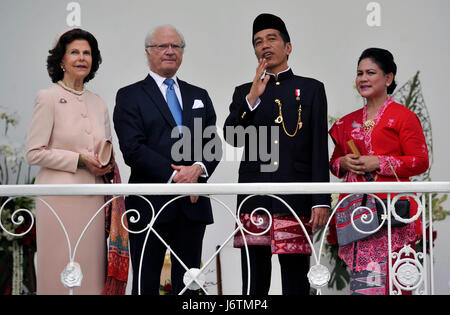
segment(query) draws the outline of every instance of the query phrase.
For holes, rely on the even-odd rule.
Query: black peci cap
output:
[[[267,13],[263,13],[261,14],[255,18],[253,25],[253,29],[252,42],[255,34],[262,30],[269,29],[275,29],[282,33],[286,36],[287,42],[290,42],[290,38],[286,27],[285,24],[281,18],[272,14]]]

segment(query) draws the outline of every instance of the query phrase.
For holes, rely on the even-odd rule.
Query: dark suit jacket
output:
[[[206,90],[196,87],[178,79],[183,103],[183,125],[189,129],[190,133],[186,130],[183,135],[186,152],[191,151],[190,155],[180,161],[175,161],[172,152],[172,147],[180,138],[171,138],[172,129],[177,127],[168,106],[161,92],[153,78],[149,74],[145,79],[119,90],[116,97],[116,104],[113,117],[114,125],[125,162],[131,169],[129,183],[167,183],[173,172],[170,164],[181,165],[191,165],[196,162],[203,162],[210,177],[221,159],[209,161],[199,153],[210,139],[197,136],[207,127],[215,128],[216,121],[216,115],[210,98]],[[192,204],[187,196],[171,204],[158,218],[156,224],[171,221],[181,211],[189,219],[207,224],[213,223],[213,218],[209,198],[199,198],[198,203]],[[142,198],[135,196],[126,197],[126,209],[146,210],[140,213],[146,217],[140,219],[144,228],[149,222],[150,206]],[[176,196],[146,196],[152,203],[156,212],[169,200]],[[201,100],[204,105],[203,108],[192,109],[195,100]],[[194,132],[194,121],[198,128],[196,136]],[[207,182],[201,176],[198,182]],[[215,129],[213,136],[219,139]]]
[[[245,139],[243,156],[239,170],[239,182],[329,182],[328,159],[327,116],[327,102],[324,87],[322,83],[314,79],[297,76],[291,70],[279,74],[278,81],[272,76],[261,98],[261,102],[255,110],[250,111],[245,98],[250,90],[252,82],[236,87],[230,107],[230,112],[225,122],[224,133],[226,141],[232,145],[239,146],[236,133],[230,132],[233,127],[240,126],[244,128],[251,126],[256,126],[257,140],[251,140],[251,136]],[[311,213],[311,207],[317,205],[330,205],[330,195],[284,195],[283,199],[290,205],[297,214],[309,217]],[[291,213],[279,200],[265,196],[249,198],[244,204],[242,212],[249,212],[258,207],[264,207],[273,213]],[[279,108],[275,101],[280,99],[282,106],[282,114],[287,132],[293,134],[297,126],[299,102],[301,105],[301,115],[302,127],[294,137],[287,136],[281,125],[276,124],[275,120],[279,115]],[[269,152],[275,157],[274,150],[279,150],[278,159],[268,161],[261,152]],[[274,172],[262,172],[261,166],[270,164]],[[252,144],[257,151],[257,159],[255,159],[251,149]],[[271,132],[271,126],[279,126],[278,133]],[[238,200],[238,206],[246,196],[239,195]],[[296,98],[296,90],[300,90],[300,102]],[[264,132],[268,139],[264,142]]]

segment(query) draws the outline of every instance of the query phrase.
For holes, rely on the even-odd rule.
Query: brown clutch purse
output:
[[[100,163],[103,167],[109,164],[113,158],[114,155],[113,150],[113,145],[110,139],[103,139],[100,148],[98,155],[98,159]]]

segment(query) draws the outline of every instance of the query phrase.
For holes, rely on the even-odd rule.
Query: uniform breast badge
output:
[[[300,89],[296,89],[295,92],[297,102],[298,101],[300,101]]]

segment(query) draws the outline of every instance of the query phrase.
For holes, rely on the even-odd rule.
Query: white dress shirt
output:
[[[166,95],[166,92],[168,87],[164,82],[167,78],[161,76],[156,73],[155,73],[150,70],[149,74],[155,81],[161,92],[163,96],[167,103]],[[180,90],[178,82],[176,77],[174,76],[175,77],[170,78],[174,80],[174,84],[173,86],[178,100],[182,110],[183,108],[183,104]]]
[[[163,77],[156,73],[150,70],[149,72],[150,76],[154,79],[163,96],[167,103],[166,94],[168,86],[163,82],[168,78]],[[181,107],[182,110],[183,108],[183,104],[182,100],[181,93],[178,82],[176,76],[171,77],[174,81],[173,87],[178,100]],[[200,165],[204,173],[203,174],[199,176],[206,178],[208,177],[208,173],[206,168],[204,164],[201,162],[196,162],[192,164],[196,164]],[[168,183],[172,183],[173,179],[177,172],[175,169],[168,181]]]

